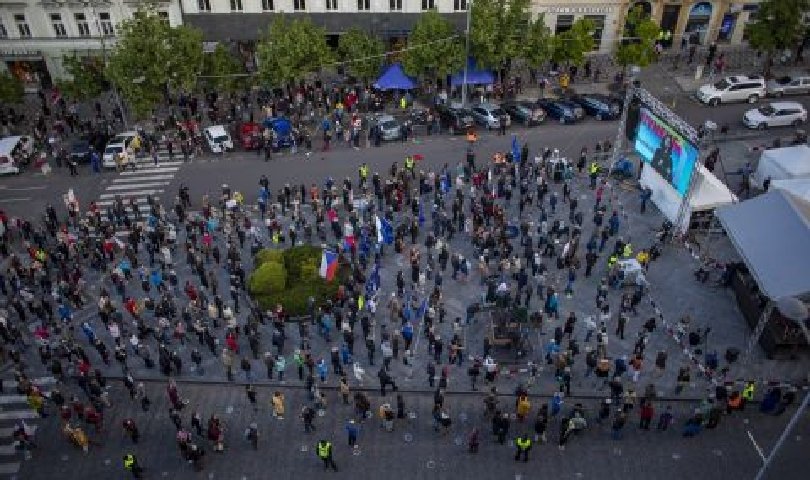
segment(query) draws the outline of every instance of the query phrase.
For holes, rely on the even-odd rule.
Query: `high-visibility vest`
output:
[[[749,384],[743,389],[742,393],[742,397],[747,401],[752,401],[754,396],[755,387],[754,384]]]
[[[598,173],[599,167],[600,166],[596,163],[594,162],[590,164],[589,171],[591,174],[595,174]]]
[[[528,438],[522,437],[518,437],[515,442],[517,446],[520,450],[526,450],[531,447],[532,443],[532,440]]]
[[[626,258],[628,258],[632,256],[632,246],[630,243],[626,243],[623,250],[623,256]]]
[[[329,457],[330,456],[331,446],[331,442],[326,442],[324,443],[319,443],[317,446],[317,453],[319,457],[320,458],[325,459]]]
[[[613,256],[609,257],[608,264],[609,267],[613,267],[617,262],[618,261],[618,257],[615,255],[611,255]]]
[[[135,462],[135,457],[132,455],[126,455],[124,458],[124,468],[131,471],[133,469]]]
[[[414,162],[412,157],[408,156],[405,160],[405,165],[406,169],[412,169],[414,166]]]

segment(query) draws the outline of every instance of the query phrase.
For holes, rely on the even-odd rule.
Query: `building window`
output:
[[[54,14],[50,14],[50,18],[56,37],[66,37],[67,35],[66,29],[62,20],[61,15],[57,13],[52,13]]]
[[[210,0],[198,0],[198,7],[199,11],[207,12],[211,12],[211,7]]]
[[[78,31],[79,36],[86,37],[90,36],[90,27],[88,22],[84,13],[75,13],[74,16]]]
[[[422,10],[428,10],[435,9],[435,0],[422,0]]]
[[[157,13],[159,18],[166,24],[168,25],[170,24],[168,11],[158,11]]]
[[[262,0],[262,10],[265,11],[273,11],[274,9],[274,1],[272,0]]]
[[[370,0],[357,0],[357,7],[358,11],[369,11],[370,9]]]
[[[593,23],[594,29],[593,27],[594,50],[600,50],[605,21],[605,16],[601,15],[587,15],[583,17],[589,20]]]
[[[243,7],[242,0],[230,0],[230,5],[231,11],[243,11]]]
[[[8,37],[8,33],[6,28],[4,24],[2,23],[0,23],[0,38],[6,38]]]
[[[454,10],[457,11],[466,11],[467,9],[467,0],[454,0]]]
[[[25,14],[15,14],[14,19],[18,29],[20,37],[31,37],[31,31],[29,26],[26,21]]]
[[[392,11],[402,11],[402,0],[389,0],[389,4],[391,12]]]
[[[327,11],[334,11],[338,9],[338,0],[326,0],[326,7],[325,7]],[[304,7],[300,8],[303,9]]]
[[[293,3],[293,9],[296,11],[301,11],[306,10],[306,7],[305,0],[294,0]]]
[[[112,23],[110,13],[108,12],[101,12],[98,14],[101,34],[105,36],[114,36],[115,32],[114,27]]]
[[[572,29],[574,21],[574,15],[557,15],[556,26],[555,31],[555,35],[558,35]]]

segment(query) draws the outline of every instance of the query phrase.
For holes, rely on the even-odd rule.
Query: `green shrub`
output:
[[[266,261],[252,274],[249,280],[249,288],[251,292],[258,294],[267,294],[280,293],[284,291],[287,285],[287,274],[282,263],[271,261]]]
[[[264,249],[259,251],[255,257],[254,264],[255,262],[255,268],[257,269],[263,264],[269,261],[272,261],[280,264],[284,264],[284,250],[276,249]]]
[[[308,264],[317,265],[319,270],[322,257],[322,248],[309,245],[302,245],[289,248],[284,251],[284,264],[290,278],[298,280],[302,278],[302,270],[303,266]]]
[[[277,304],[281,304],[290,316],[298,316],[308,314],[308,300],[310,296],[315,298],[316,305],[322,304],[336,295],[339,286],[337,282],[326,283],[322,281],[305,284],[299,284],[281,293],[266,294],[256,295],[255,297],[261,308],[265,310],[270,309],[275,309]]]
[[[303,283],[309,283],[319,281],[324,281],[319,277],[320,273],[320,266],[312,263],[304,263],[301,268],[301,273],[299,281]]]

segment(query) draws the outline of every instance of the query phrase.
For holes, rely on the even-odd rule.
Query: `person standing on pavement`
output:
[[[333,458],[333,447],[332,442],[327,441],[322,439],[318,443],[316,447],[316,452],[318,456],[322,461],[324,466],[324,470],[328,470],[330,467],[336,472],[339,470]]]
[[[358,448],[357,439],[359,435],[360,427],[354,419],[350,419],[347,423],[345,428],[347,432],[348,438],[348,445],[353,448]]]
[[[529,436],[525,434],[520,434],[515,440],[516,452],[515,457],[515,461],[519,461],[522,456],[523,462],[528,462],[528,453],[532,446],[532,440]]]
[[[131,454],[127,454],[123,456],[123,465],[126,471],[132,472],[133,478],[140,479],[142,478],[143,470],[138,461],[135,455]]]

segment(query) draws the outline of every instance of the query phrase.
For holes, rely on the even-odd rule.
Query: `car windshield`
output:
[[[217,143],[223,143],[229,141],[229,137],[226,135],[224,134],[216,137],[214,137],[214,141]]]
[[[382,128],[388,130],[395,129],[397,126],[396,122],[392,120],[389,120],[382,122]]]
[[[718,90],[725,90],[729,87],[729,83],[724,79],[721,79],[721,80],[717,82],[714,84],[714,88]]]
[[[765,105],[760,107],[759,106],[758,111],[763,115],[768,116],[772,116],[775,112],[775,110],[772,105]]]
[[[114,154],[121,153],[124,149],[120,146],[110,146],[105,149],[105,154]]]
[[[498,108],[493,110],[492,113],[494,116],[499,117],[505,115],[505,113],[502,109]]]
[[[471,116],[472,113],[471,110],[467,109],[460,109],[457,111],[459,115],[463,117],[467,117]]]

